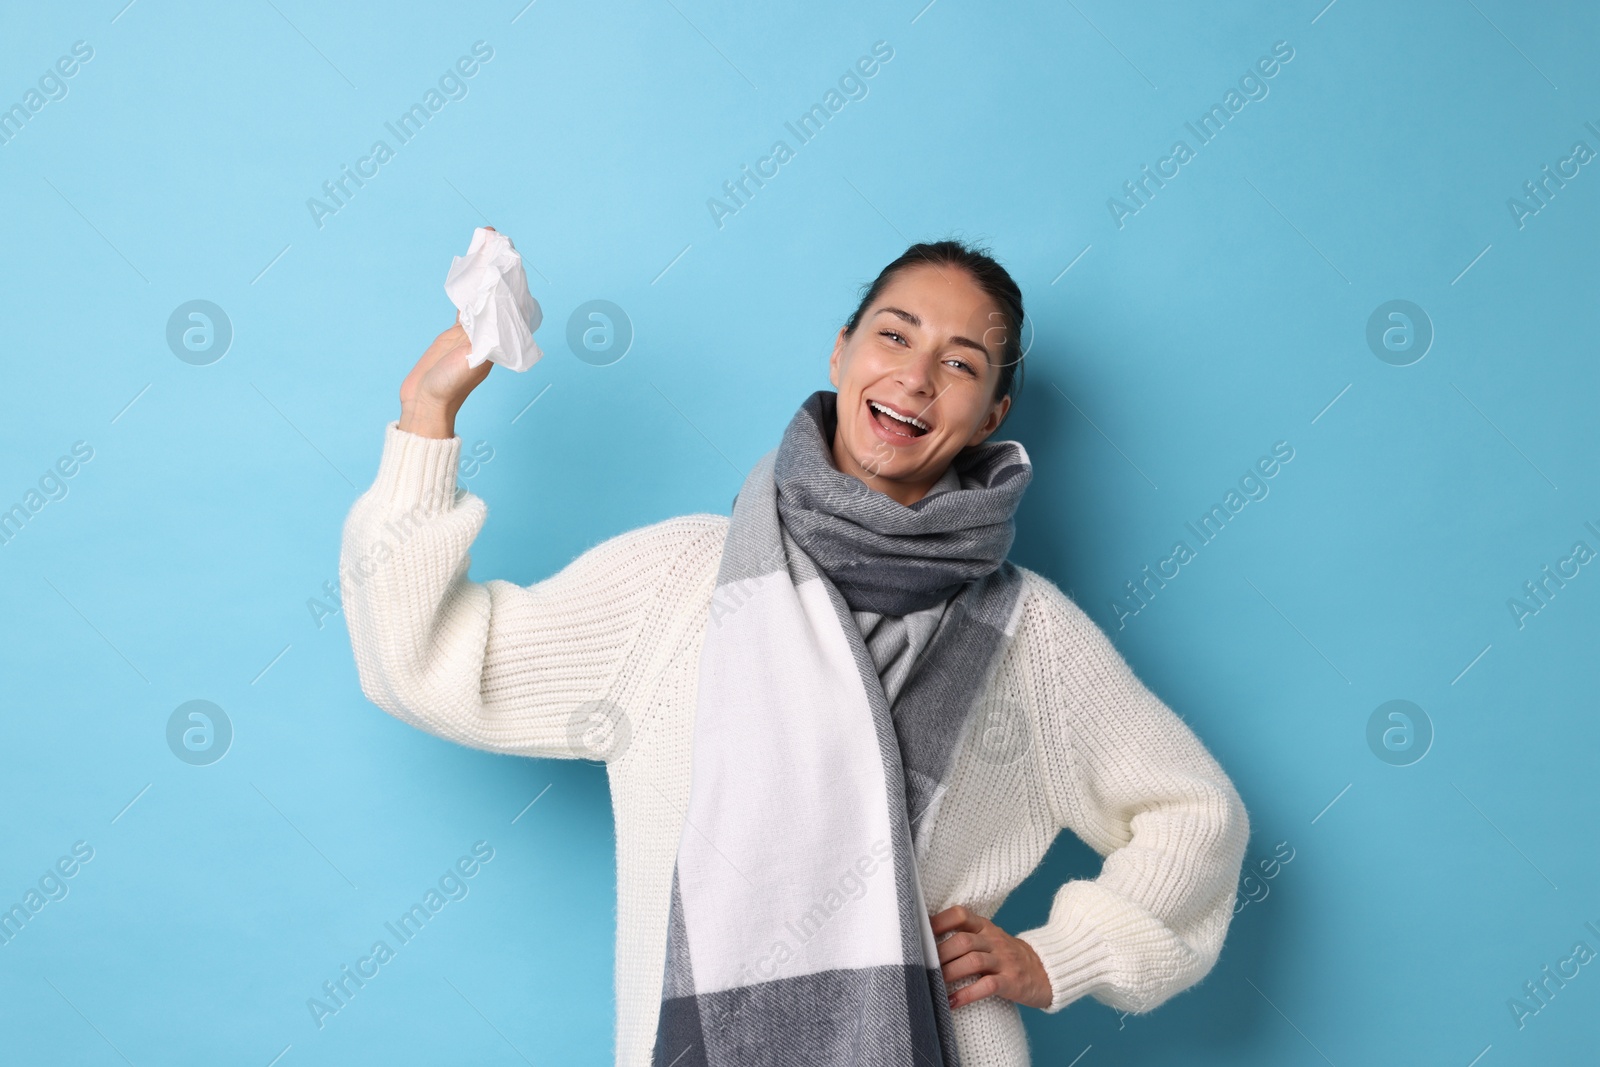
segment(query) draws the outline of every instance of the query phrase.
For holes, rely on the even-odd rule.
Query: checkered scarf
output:
[[[778,446],[752,468],[735,500],[702,648],[691,758],[691,791],[672,881],[667,955],[653,1067],[754,1067],[758,1065],[959,1066],[942,970],[917,872],[952,761],[1020,609],[1020,572],[1005,558],[1014,538],[1014,511],[1032,474],[1027,452],[1016,441],[988,441],[963,450],[928,496],[907,507],[832,465],[837,393],[819,389],[797,411]]]

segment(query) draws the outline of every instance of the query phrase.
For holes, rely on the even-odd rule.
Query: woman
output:
[[[468,341],[459,325],[440,334],[404,380],[373,487],[354,504],[343,531],[344,607],[364,693],[388,713],[434,734],[478,749],[531,756],[604,759],[618,823],[617,1063],[626,1067],[806,1063],[1028,1064],[1019,1004],[1054,1013],[1086,994],[1122,1011],[1145,1012],[1201,979],[1217,959],[1231,915],[1250,825],[1234,785],[1187,726],[1137,679],[1097,626],[1048,579],[1005,560],[1031,464],[1020,443],[989,440],[1008,412],[1021,357],[1022,294],[1005,270],[984,253],[947,241],[914,245],[880,273],[834,340],[828,389],[806,398],[776,447],[749,472],[731,511],[673,518],[612,537],[532,587],[466,580],[468,550],[487,516],[482,500],[456,487],[455,413],[493,364],[467,368]],[[1012,934],[989,919],[1068,827],[1105,858],[1100,876],[1060,886],[1044,925]]]

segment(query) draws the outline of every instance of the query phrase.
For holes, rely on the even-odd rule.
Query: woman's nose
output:
[[[919,393],[925,395],[931,391],[932,375],[932,365],[936,354],[929,354],[916,354],[902,363],[898,377],[900,383],[908,392]]]

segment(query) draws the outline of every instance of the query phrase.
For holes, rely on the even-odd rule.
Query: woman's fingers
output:
[[[485,360],[475,367],[467,365],[472,345],[462,324],[462,312],[458,308],[452,324],[436,336],[403,380],[399,393],[403,409],[419,406],[446,411],[453,415],[473,389],[485,379],[491,370],[491,361]],[[493,231],[494,227],[484,228]]]
[[[999,973],[986,973],[975,981],[950,994],[950,1006],[952,1010],[973,1002],[997,995],[1016,1001],[1017,998],[1011,995],[1013,988],[1011,984],[1003,981]]]
[[[958,904],[929,918],[936,937],[946,933],[950,935],[937,944],[942,974],[948,989],[956,981],[978,975],[976,980],[948,994],[951,1009],[996,995],[1033,1007],[1047,1007],[1053,996],[1048,976],[1039,958],[1028,943],[1009,934],[990,920]]]
[[[418,362],[424,371],[429,370],[455,349],[471,345],[466,332],[458,321],[436,337]]]
[[[408,373],[403,381],[400,392],[400,398],[403,404],[408,403],[414,398],[419,384],[424,375],[434,366],[451,345],[450,336],[451,330],[460,328],[458,323],[436,336]]]
[[[1000,960],[990,952],[974,950],[958,956],[943,965],[941,969],[946,981],[947,987],[955,982],[972,975],[996,972],[1000,966]]]
[[[460,324],[458,311],[456,322],[444,331],[437,335],[404,379],[400,391],[400,399],[403,406],[415,400],[424,381],[428,381],[430,389],[438,385],[438,379],[430,373],[453,352],[459,349],[470,349],[470,343],[464,329]]]

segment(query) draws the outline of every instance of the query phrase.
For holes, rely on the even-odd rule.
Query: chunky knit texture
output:
[[[488,517],[485,502],[455,485],[461,439],[424,439],[390,422],[374,485],[354,503],[342,529],[341,596],[363,692],[389,715],[447,740],[489,751],[545,758],[605,758],[617,825],[616,1064],[649,1067],[664,970],[671,876],[689,793],[689,759],[699,654],[728,519],[711,513],[673,518],[613,536],[533,586],[466,580],[470,547]],[[1042,925],[1013,934],[1033,945],[1051,980],[1051,1014],[1086,995],[1118,1010],[1144,1013],[1205,977],[1219,954],[1230,920],[1249,831],[1247,812],[1229,778],[1185,723],[1139,681],[1100,629],[1049,580],[1025,568],[1022,617],[985,696],[994,706],[1016,710],[995,726],[1026,731],[1003,745],[984,744],[978,731],[956,753],[921,875],[930,912],[960,904],[990,918],[1042,859],[1060,829],[1070,829],[1104,858],[1099,876],[1062,884]],[[953,1011],[963,1067],[1020,1067],[1031,1062],[1018,1004],[993,995]],[[597,706],[625,721],[598,750],[587,718]]]

